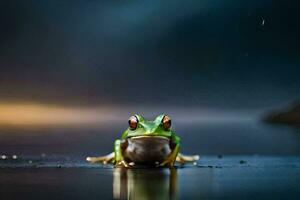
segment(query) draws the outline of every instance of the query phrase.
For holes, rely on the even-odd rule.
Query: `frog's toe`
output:
[[[128,168],[133,167],[131,165],[126,162],[127,161],[122,160],[122,161],[117,162],[115,166],[118,167]]]
[[[86,161],[93,163],[97,162],[98,160],[94,157],[86,157]]]
[[[157,166],[161,167],[165,167],[165,166],[169,167],[173,167],[174,165],[174,160],[170,158],[164,161]]]
[[[200,158],[200,156],[198,155],[194,155],[193,158],[194,161],[198,161]]]
[[[168,162],[166,163],[162,163],[159,165],[157,166],[160,167],[166,167],[173,168],[174,167],[174,163],[172,162]]]
[[[130,166],[132,167],[136,165],[135,164],[134,162],[130,162],[129,165]]]

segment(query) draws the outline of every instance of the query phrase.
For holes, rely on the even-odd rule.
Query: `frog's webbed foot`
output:
[[[170,168],[173,168],[174,167],[174,163],[175,163],[174,159],[169,158],[167,159],[158,165],[158,167],[162,167],[166,166]]]
[[[127,161],[122,160],[117,162],[116,161],[115,167],[126,168],[131,168],[132,166],[133,165],[129,165],[131,164],[126,162]]]
[[[176,158],[176,154],[171,154],[167,159],[160,163],[159,164],[158,166],[162,167],[166,166],[170,168],[173,168],[174,166],[174,165]]]
[[[98,162],[102,162],[103,164],[112,163],[114,162],[115,154],[114,152],[111,153],[105,156],[95,157],[88,157],[85,159],[89,162],[94,163]]]
[[[187,162],[194,162],[198,161],[200,157],[198,156],[200,155],[184,155],[180,153],[179,152],[176,158],[176,161],[182,164],[185,164]]]

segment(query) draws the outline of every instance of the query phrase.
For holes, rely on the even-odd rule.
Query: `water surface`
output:
[[[106,127],[102,129],[70,129],[0,130],[0,153],[6,157],[0,160],[0,199],[136,199],[273,199],[300,199],[300,132],[298,127],[266,125],[254,122],[244,123],[206,123],[190,125],[180,125],[175,127],[176,131],[182,138],[182,151],[186,153],[200,153],[201,159],[197,165],[177,166],[174,170],[164,169],[131,169],[127,170],[117,169],[110,165],[94,165],[85,162],[85,156],[90,155],[102,155],[108,153],[112,150],[114,140],[119,137],[124,127]],[[18,157],[13,159],[13,154]]]

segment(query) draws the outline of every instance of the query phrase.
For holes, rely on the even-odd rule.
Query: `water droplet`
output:
[[[262,19],[261,26],[264,26],[265,24],[265,19]]]

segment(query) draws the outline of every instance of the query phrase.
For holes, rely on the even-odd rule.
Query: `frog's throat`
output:
[[[160,136],[131,136],[133,137],[128,138],[128,147],[125,149],[124,154],[125,159],[126,159],[137,164],[143,164],[147,163],[150,164],[160,163],[164,161],[172,151],[169,144],[170,143],[170,139],[166,137]]]

